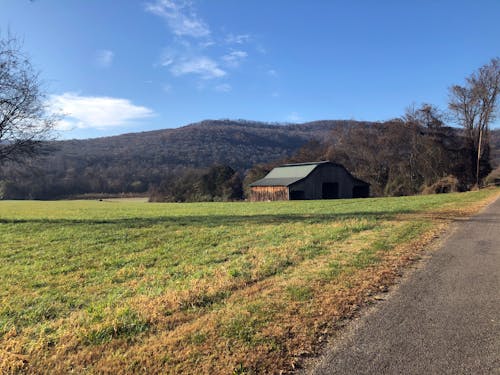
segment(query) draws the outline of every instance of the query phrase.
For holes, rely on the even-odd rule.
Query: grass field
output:
[[[293,368],[303,356],[311,354],[343,319],[350,316],[375,293],[393,280],[403,265],[413,258],[451,220],[470,214],[499,194],[498,189],[467,193],[397,198],[259,203],[150,204],[140,201],[8,201],[0,202],[0,366],[1,372],[100,373],[276,373]]]

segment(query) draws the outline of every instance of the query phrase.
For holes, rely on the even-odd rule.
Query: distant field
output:
[[[291,369],[334,329],[341,319],[349,316],[373,294],[393,279],[401,266],[417,255],[419,250],[451,220],[471,213],[498,195],[499,189],[468,193],[396,198],[258,203],[229,203],[151,204],[140,201],[0,201],[0,371],[5,372],[23,372],[48,371],[52,373],[135,373],[276,373],[283,369]]]

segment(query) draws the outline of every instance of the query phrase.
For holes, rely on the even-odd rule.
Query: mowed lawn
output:
[[[0,368],[1,372],[94,373],[275,373],[290,369],[315,350],[336,327],[394,279],[403,265],[413,258],[450,221],[472,213],[498,195],[499,189],[467,193],[395,198],[255,203],[224,203],[156,204],[137,201],[0,201]]]

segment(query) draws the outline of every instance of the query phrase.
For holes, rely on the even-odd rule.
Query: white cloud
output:
[[[223,56],[222,55],[222,59],[228,66],[235,67],[239,66],[242,62],[248,56],[247,52],[239,50],[235,50]]]
[[[106,68],[111,66],[113,61],[114,56],[114,52],[110,50],[99,50],[96,52],[96,56],[95,61],[97,65],[98,66],[102,68]]]
[[[186,58],[190,56],[196,55],[196,52],[192,45],[188,42],[184,42],[177,41],[177,45],[168,47],[163,49],[160,59],[160,65],[164,67],[168,67],[182,59],[183,57]]]
[[[229,34],[228,34],[225,40],[227,44],[243,44],[249,41],[251,38],[249,34],[240,34],[236,35],[231,33]]]
[[[151,117],[155,114],[152,110],[146,107],[134,105],[127,99],[108,97],[101,97],[83,96],[73,93],[63,93],[65,94],[51,96],[49,105],[57,112],[62,112],[65,118],[59,122],[58,127],[61,130],[68,130],[74,128],[90,128],[103,129],[109,127],[128,125],[131,121]]]
[[[272,77],[277,77],[278,74],[276,70],[272,69],[271,69],[267,71],[267,74]]]
[[[169,71],[175,76],[191,75],[195,75],[204,80],[209,79],[217,78],[227,75],[226,71],[220,67],[217,61],[209,57],[204,55],[191,44],[188,42],[184,42],[179,44],[177,49],[170,47],[165,49],[162,54],[160,61],[160,65],[164,67],[168,67]]]
[[[178,77],[188,75],[192,75],[198,78],[197,86],[204,87],[203,81],[227,76],[230,69],[237,67],[248,57],[248,53],[240,46],[253,40],[251,34],[213,33],[208,24],[197,14],[193,0],[146,0],[145,10],[160,17],[166,22],[168,29],[175,37],[171,39],[170,44],[163,52],[159,61],[156,65],[166,67],[172,75]],[[234,48],[224,55],[214,56],[215,47],[232,45]]]
[[[173,87],[172,86],[172,85],[167,83],[162,86],[162,90],[166,93],[170,93],[171,92]]]
[[[187,36],[195,38],[208,37],[211,32],[208,26],[195,12],[192,7],[191,2],[187,1],[161,0],[156,0],[155,2],[146,4],[146,10],[163,18],[173,33],[178,36]]]
[[[256,46],[256,50],[260,53],[264,55],[267,54],[267,49],[263,46],[259,44]]]
[[[168,66],[173,64],[175,60],[173,57],[167,55],[162,57],[160,65],[161,64],[163,66]]]
[[[219,85],[218,84],[215,88],[215,91],[220,92],[230,92],[232,90],[232,86],[230,84],[224,83]]]
[[[200,42],[198,45],[200,48],[205,49],[212,46],[216,45],[216,42],[212,40],[205,40],[207,41]]]
[[[296,112],[292,112],[287,116],[287,120],[291,122],[300,122],[302,119],[300,115]]]
[[[72,130],[72,129],[76,128],[73,122],[67,120],[61,119],[63,120],[59,120],[56,125],[57,130],[66,131]]]
[[[217,63],[213,60],[204,56],[200,56],[189,59],[184,59],[172,65],[170,69],[173,75],[178,76],[189,74],[194,74],[199,76],[203,79],[208,79],[219,78],[225,76],[226,72],[220,68]]]

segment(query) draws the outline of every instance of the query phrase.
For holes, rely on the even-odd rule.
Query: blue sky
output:
[[[465,77],[500,53],[500,0],[343,1],[177,0],[0,0],[0,31],[4,36],[8,31],[24,40],[24,49],[41,73],[52,106],[69,115],[59,125],[61,138],[86,138],[180,126],[205,119],[229,118],[276,122],[300,122],[324,119],[384,120],[403,115],[406,106],[427,102],[446,108],[449,85],[462,83]]]

